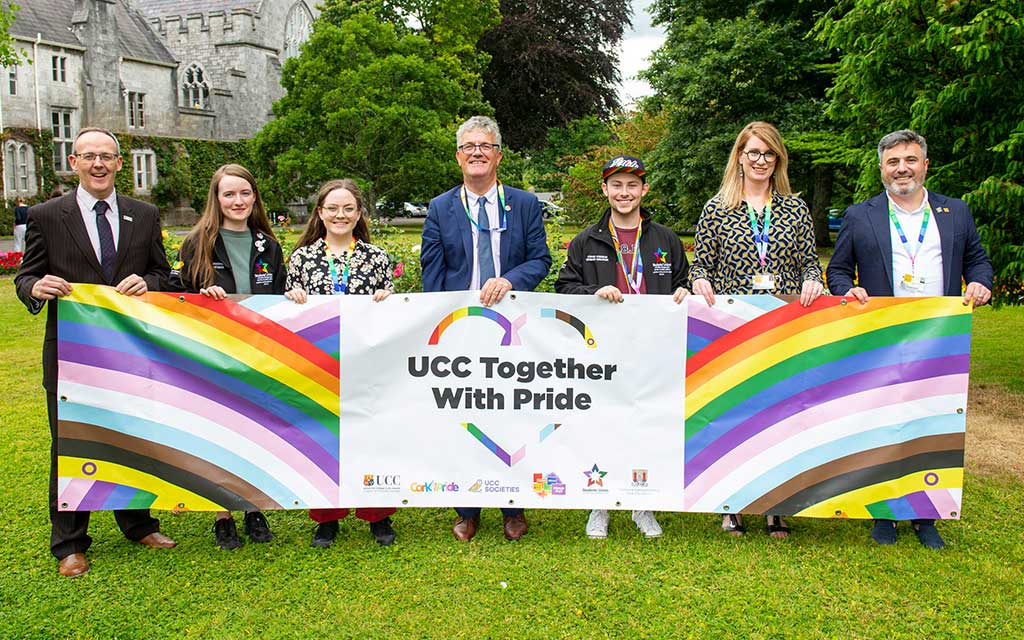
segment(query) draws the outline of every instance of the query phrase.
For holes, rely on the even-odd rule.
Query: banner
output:
[[[284,509],[339,506],[506,506],[765,513],[819,517],[958,518],[960,513],[971,310],[955,298],[873,299],[866,305],[825,296],[809,308],[772,296],[719,297],[713,309],[696,296],[677,306],[666,296],[629,296],[619,305],[588,296],[513,293],[494,308],[483,308],[473,293],[394,295],[379,304],[364,296],[313,297],[303,306],[278,296],[235,296],[220,303],[201,296],[154,293],[130,299],[106,287],[76,284],[73,294],[59,302],[59,507],[70,511],[146,507],[186,510]]]

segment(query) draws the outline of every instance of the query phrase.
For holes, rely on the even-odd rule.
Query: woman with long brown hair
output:
[[[282,250],[272,230],[254,177],[246,168],[236,164],[226,164],[217,169],[212,176],[205,207],[200,219],[187,236],[179,252],[179,259],[171,273],[170,286],[172,290],[198,293],[222,301],[229,294],[284,294],[286,274]],[[223,549],[236,549],[242,545],[232,515],[226,511],[217,513],[214,528],[216,545]],[[254,543],[269,542],[273,537],[266,518],[260,511],[248,511],[244,517],[244,531]]]
[[[384,250],[371,244],[362,193],[353,180],[341,179],[327,182],[319,189],[315,210],[289,260],[286,296],[298,303],[305,303],[308,294],[329,295],[372,295],[375,301],[383,301],[393,290],[392,269],[388,255]],[[311,544],[324,549],[334,543],[339,528],[339,520],[348,515],[349,509],[311,509],[308,515],[318,523]],[[396,508],[356,508],[355,517],[368,522],[371,533],[379,545],[392,545],[396,537],[389,517],[396,512]]]
[[[690,271],[692,293],[703,297],[709,306],[714,306],[716,293],[728,295],[799,295],[802,306],[808,306],[823,293],[822,271],[817,255],[812,222],[808,207],[791,188],[788,176],[788,154],[778,129],[766,122],[755,121],[748,124],[738,134],[727,162],[719,191],[705,206],[698,221],[695,238],[694,258]],[[789,536],[789,529],[779,515],[768,515],[768,532],[772,537],[783,538]],[[733,535],[742,535],[745,529],[739,514],[724,514],[722,529]]]

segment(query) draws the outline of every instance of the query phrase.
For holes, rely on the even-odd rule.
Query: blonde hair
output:
[[[187,236],[186,241],[192,245],[193,253],[186,270],[186,276],[194,285],[196,289],[210,287],[214,281],[213,255],[215,243],[223,222],[224,215],[219,203],[219,183],[224,176],[231,176],[241,178],[248,182],[253,191],[254,199],[252,210],[247,220],[247,226],[263,233],[276,241],[254,177],[245,167],[237,164],[227,164],[217,168],[212,177],[204,210],[199,220]]]
[[[771,189],[781,195],[793,195],[788,178],[788,154],[779,132],[772,124],[761,121],[755,121],[744,126],[737,136],[725,168],[723,179],[717,194],[725,208],[736,208],[744,199],[743,177],[741,173],[740,158],[744,147],[751,137],[757,137],[764,141],[770,150],[777,154],[775,169],[770,179]]]

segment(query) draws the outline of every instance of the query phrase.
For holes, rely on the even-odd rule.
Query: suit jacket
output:
[[[44,302],[31,297],[32,286],[45,275],[54,275],[73,283],[115,285],[133,273],[143,276],[149,290],[161,290],[170,272],[162,241],[159,213],[154,205],[118,195],[119,235],[113,282],[107,282],[90,240],[77,203],[75,189],[66,194],[30,208],[26,233],[26,249],[15,282],[17,295],[33,314],[40,313]],[[56,392],[57,368],[57,314],[54,299],[48,303],[47,321],[43,349],[43,384],[47,391]]]
[[[872,296],[893,296],[893,260],[887,197],[884,193],[846,209],[833,254],[827,268],[827,280],[830,291],[835,295],[843,295],[854,286],[854,276],[858,276],[858,284]],[[993,278],[993,268],[981,241],[968,206],[961,200],[930,192],[928,196],[933,220],[939,230],[944,279],[945,296],[962,296],[962,281],[980,283],[991,290]]]
[[[421,253],[422,283],[424,292],[469,290],[471,282],[473,266],[473,241],[470,221],[465,212],[460,197],[461,185],[431,200],[422,233]],[[508,280],[516,291],[531,291],[542,281],[549,271],[552,261],[547,244],[539,201],[533,194],[506,186],[504,190],[507,204],[507,227],[500,235],[500,276]]]

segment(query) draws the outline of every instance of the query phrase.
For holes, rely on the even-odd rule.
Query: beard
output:
[[[917,192],[923,187],[923,183],[917,177],[913,176],[897,176],[892,179],[887,180],[883,180],[886,190],[893,194],[901,196],[907,196],[912,195]],[[910,178],[909,183],[899,185],[896,181],[901,178]]]

